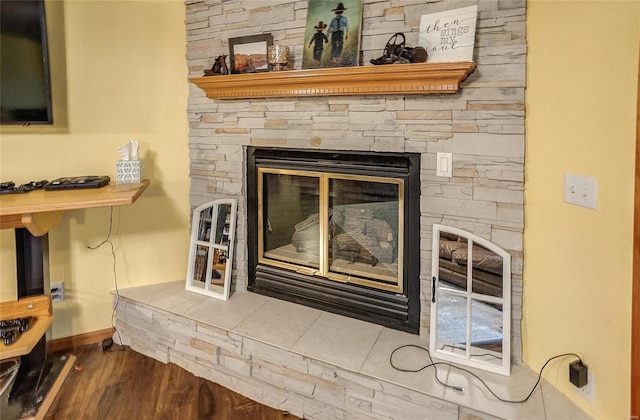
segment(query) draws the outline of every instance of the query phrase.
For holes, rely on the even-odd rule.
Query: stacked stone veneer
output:
[[[385,420],[394,419],[444,419],[492,418],[474,410],[383,380],[332,365],[229,331],[177,314],[122,298],[117,307],[118,325],[124,343],[139,352],[164,363],[174,363],[200,377],[210,380],[260,403],[288,412],[305,419]]]
[[[443,1],[407,0],[381,1],[363,0],[362,47],[364,64],[381,55],[386,43],[395,32],[404,32],[409,46],[417,45],[420,15],[477,4],[479,10],[474,57],[477,67],[458,94],[319,97],[300,97],[242,100],[211,100],[195,85],[191,84],[189,96],[191,204],[195,206],[215,198],[234,197],[238,199],[239,209],[233,279],[235,290],[247,289],[247,252],[245,155],[247,146],[348,150],[367,152],[415,152],[421,154],[421,272],[421,336],[427,337],[429,324],[432,223],[442,223],[476,233],[509,251],[512,256],[512,356],[518,362],[521,358],[520,331],[522,287],[524,148],[524,104],[526,49],[524,0]],[[191,76],[201,76],[219,54],[228,54],[228,38],[271,32],[275,43],[290,46],[293,58],[290,68],[300,69],[307,1],[210,1],[186,0],[187,60]],[[453,152],[453,178],[436,177],[436,152]]]

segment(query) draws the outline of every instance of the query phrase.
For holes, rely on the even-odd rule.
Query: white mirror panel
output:
[[[237,213],[237,201],[233,199],[221,199],[205,203],[193,209],[190,248],[186,284],[187,290],[224,300],[228,300],[230,291],[235,229]]]
[[[509,253],[492,243],[478,236],[460,229],[436,224],[433,229],[432,292],[430,350],[434,357],[506,375],[510,374],[510,315],[511,270]]]

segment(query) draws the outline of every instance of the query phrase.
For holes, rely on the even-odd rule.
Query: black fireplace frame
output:
[[[396,153],[290,149],[247,147],[246,159],[247,165],[247,202],[248,290],[253,292],[382,325],[391,328],[416,334],[419,334],[420,299],[420,153]],[[404,209],[405,231],[404,240],[403,293],[399,294],[348,283],[341,283],[326,279],[302,274],[290,270],[259,263],[257,234],[258,230],[258,167],[303,170],[318,172],[332,172],[402,179],[404,183]]]

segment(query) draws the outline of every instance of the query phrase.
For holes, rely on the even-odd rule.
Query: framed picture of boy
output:
[[[332,3],[326,0],[309,0],[305,34],[305,42],[302,63],[302,69],[309,69],[331,67],[338,67],[359,66],[361,33],[362,9],[361,0],[344,0],[340,2]]]

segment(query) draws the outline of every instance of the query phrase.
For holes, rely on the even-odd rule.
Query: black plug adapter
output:
[[[583,364],[581,360],[579,360],[574,362],[569,365],[569,371],[570,381],[575,387],[582,388],[588,384],[588,368],[586,364]]]
[[[102,341],[102,347],[103,351],[105,351],[109,350],[112,346],[113,344],[113,340],[110,338],[109,338]]]

